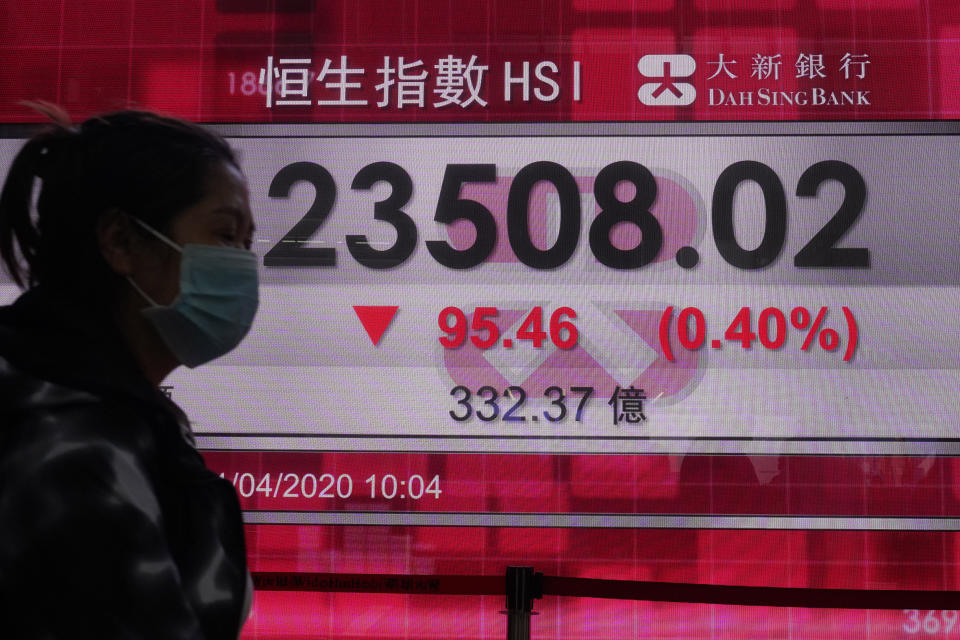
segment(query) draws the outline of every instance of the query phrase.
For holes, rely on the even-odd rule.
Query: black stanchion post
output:
[[[507,568],[506,575],[506,613],[508,617],[507,630],[507,640],[531,640],[531,616],[534,615],[533,608],[533,600],[543,598],[543,574],[534,572],[533,567],[522,567],[512,566]]]

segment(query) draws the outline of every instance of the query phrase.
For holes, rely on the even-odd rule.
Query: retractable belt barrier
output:
[[[254,588],[261,590],[439,595],[505,595],[508,620],[508,640],[529,640],[533,600],[548,596],[580,597],[667,602],[778,607],[873,609],[957,609],[960,602],[957,592],[925,590],[873,590],[766,587],[595,579],[546,576],[530,567],[509,567],[505,576],[362,574],[263,572],[253,573]]]
[[[362,574],[325,573],[252,572],[254,587],[258,590],[403,594],[462,595],[505,595],[506,589],[503,576],[430,575]]]

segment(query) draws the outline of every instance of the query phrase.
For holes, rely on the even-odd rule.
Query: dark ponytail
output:
[[[74,134],[62,126],[58,126],[34,137],[26,143],[13,160],[0,196],[0,255],[8,272],[16,283],[22,287],[28,286],[29,275],[37,269],[36,261],[40,248],[40,234],[34,223],[31,208],[35,178],[38,174],[38,168],[50,153],[50,146],[56,146],[57,142]],[[24,265],[18,259],[16,249],[18,249]]]
[[[13,280],[23,288],[45,285],[70,292],[108,295],[117,279],[100,254],[96,229],[102,214],[118,210],[140,218],[157,229],[168,232],[176,215],[203,198],[210,166],[218,162],[238,165],[234,154],[223,138],[192,123],[143,111],[122,111],[91,118],[75,128],[58,108],[41,103],[40,108],[56,122],[51,127],[30,139],[15,157],[0,195],[0,257]],[[37,178],[40,182],[35,216],[32,203]]]

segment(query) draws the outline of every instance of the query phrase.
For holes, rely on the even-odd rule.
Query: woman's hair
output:
[[[16,284],[26,288],[41,285],[105,294],[117,280],[100,253],[97,228],[102,213],[120,211],[136,217],[167,234],[176,215],[202,199],[210,166],[218,161],[238,166],[231,148],[221,137],[187,121],[148,112],[128,110],[93,117],[74,127],[64,113],[52,105],[42,104],[37,108],[52,118],[55,124],[28,140],[13,161],[0,197],[0,256]],[[40,179],[34,216],[32,206],[36,179]]]

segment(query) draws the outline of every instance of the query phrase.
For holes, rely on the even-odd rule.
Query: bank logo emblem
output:
[[[685,82],[676,82],[675,80],[692,76],[696,69],[696,62],[692,56],[680,54],[671,55],[645,55],[637,62],[637,67],[641,74],[647,78],[656,80],[641,85],[637,95],[642,103],[652,106],[685,106],[693,103],[697,94],[695,85]]]

